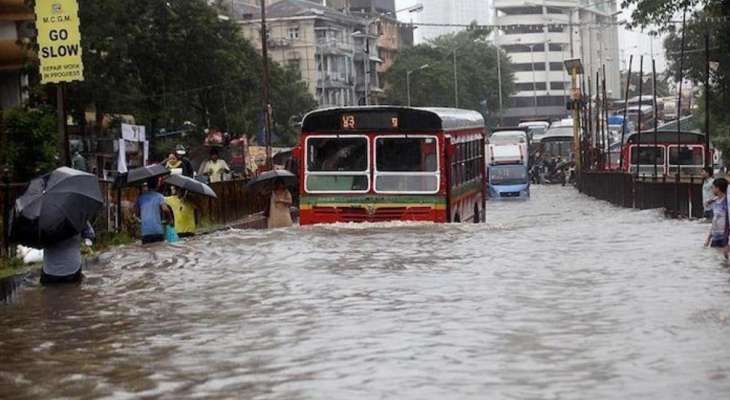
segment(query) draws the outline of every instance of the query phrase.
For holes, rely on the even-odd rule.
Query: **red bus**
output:
[[[704,134],[693,132],[680,132],[660,130],[655,134],[652,130],[639,133],[633,133],[628,136],[622,149],[624,160],[624,171],[634,174],[639,170],[639,175],[653,176],[656,162],[658,176],[666,175],[675,176],[680,169],[680,174],[685,176],[700,175],[709,154],[706,147]],[[612,160],[612,164],[619,161]]]
[[[297,159],[300,193],[300,224],[305,225],[323,223],[352,222],[411,221],[455,222],[467,221],[480,222],[484,220],[485,195],[486,191],[484,154],[485,128],[483,117],[478,112],[455,109],[429,109],[386,106],[329,108],[312,112],[304,118],[300,142],[293,155]]]

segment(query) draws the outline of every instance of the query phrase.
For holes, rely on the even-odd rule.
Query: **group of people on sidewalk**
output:
[[[208,160],[202,162],[196,176],[204,177],[210,183],[214,183],[223,181],[225,175],[232,172],[226,161],[220,158],[220,154],[218,149],[214,148],[210,150]],[[184,146],[178,145],[174,153],[170,153],[164,164],[168,169],[174,173],[189,177],[194,178],[196,174],[190,161],[187,157],[187,151]]]
[[[704,218],[711,222],[711,228],[705,242],[706,247],[718,248],[723,250],[726,258],[728,257],[728,239],[730,235],[730,222],[728,219],[728,198],[727,194],[728,186],[728,180],[725,178],[714,178],[713,168],[709,167],[705,167],[702,172],[703,180],[702,192],[704,211]]]

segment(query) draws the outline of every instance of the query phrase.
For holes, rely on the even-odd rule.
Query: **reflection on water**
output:
[[[567,188],[536,188],[527,203],[489,203],[487,225],[396,224],[310,227],[271,232],[231,231],[166,247],[127,247],[107,255],[88,271],[83,285],[61,288],[23,287],[12,304],[0,306],[0,398],[77,397],[135,398],[370,399],[374,398],[575,399],[598,398],[716,399],[730,397],[730,287],[724,262],[717,253],[701,248],[707,225],[664,219],[656,212],[623,210],[583,197]]]

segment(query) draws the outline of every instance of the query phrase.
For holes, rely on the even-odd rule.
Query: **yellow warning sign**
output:
[[[38,33],[39,57],[41,62],[40,69],[42,83],[53,83],[83,80],[83,73],[82,50],[80,42],[81,37],[79,29],[78,4],[75,0],[36,0],[35,10],[36,14],[36,25]]]

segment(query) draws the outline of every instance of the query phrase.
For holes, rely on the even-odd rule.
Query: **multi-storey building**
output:
[[[383,82],[383,75],[393,64],[402,49],[413,45],[413,27],[399,23],[396,15],[395,0],[326,0],[328,6],[346,13],[362,18],[368,22],[372,23],[371,32],[377,34],[376,47],[372,52],[376,50],[379,61],[371,73],[378,74],[378,82]],[[378,90],[379,95],[383,90]]]
[[[20,104],[25,96],[25,89],[28,85],[28,77],[22,73],[22,68],[26,63],[36,58],[25,42],[32,33],[32,23],[34,19],[34,14],[24,0],[0,0],[0,111]]]
[[[449,33],[457,32],[464,29],[464,28],[457,25],[468,25],[473,22],[480,24],[489,24],[491,17],[491,9],[490,4],[491,0],[420,0],[424,7],[422,12],[417,17],[417,21],[420,25],[415,32],[415,39],[417,43],[421,43],[427,40]],[[431,26],[427,24],[444,25],[442,26]]]
[[[566,104],[570,91],[571,80],[563,64],[566,59],[580,58],[584,66],[586,77],[591,76],[594,88],[596,75],[606,65],[607,92],[609,96],[620,97],[618,28],[615,21],[616,9],[616,0],[599,1],[579,0],[494,0],[496,25],[500,25],[495,42],[510,56],[514,68],[517,93],[511,98],[511,107],[502,115],[506,123],[514,123],[520,120],[544,118],[557,119],[567,116]]]
[[[369,27],[365,20],[310,1],[302,0],[280,0],[267,7],[268,45],[270,58],[281,64],[294,66],[300,71],[302,79],[308,84],[310,92],[318,101],[320,106],[339,106],[364,104],[367,95],[371,96],[380,91],[378,74],[371,72],[377,70],[377,65],[382,61],[377,56],[376,36],[373,25]],[[261,49],[260,25],[260,13],[250,8],[240,8],[249,12],[239,20],[244,36]],[[370,54],[366,53],[367,48],[371,49]]]

